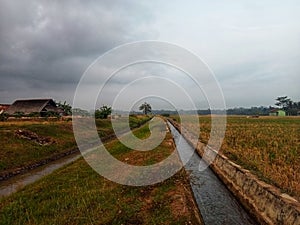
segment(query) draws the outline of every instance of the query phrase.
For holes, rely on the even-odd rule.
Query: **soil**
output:
[[[38,135],[34,132],[27,130],[23,130],[19,129],[15,131],[15,136],[19,137],[17,138],[21,138],[25,139],[30,140],[38,144],[43,146],[48,145],[54,144],[56,142],[49,137],[43,137]]]

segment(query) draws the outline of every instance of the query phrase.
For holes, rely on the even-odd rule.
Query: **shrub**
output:
[[[51,111],[46,111],[48,112],[44,112],[43,115],[48,118],[49,117],[55,117],[59,118],[60,116],[61,115],[57,112]]]
[[[40,113],[38,112],[32,112],[27,116],[30,117],[39,117],[40,115]]]
[[[19,112],[16,112],[12,115],[16,118],[20,118],[24,116],[26,114],[23,112],[17,111]]]
[[[0,121],[6,121],[8,118],[8,114],[6,113],[1,113],[0,116]]]

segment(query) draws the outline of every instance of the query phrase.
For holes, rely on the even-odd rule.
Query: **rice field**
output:
[[[300,200],[300,117],[269,117],[249,118],[241,116],[229,116],[227,119],[227,125],[223,142],[219,151],[235,162],[248,169],[265,181],[278,187],[283,191]],[[200,128],[200,141],[207,144],[210,137],[211,127],[211,116],[199,116]],[[187,128],[193,126],[193,124],[187,124]],[[174,117],[179,122],[179,118]]]

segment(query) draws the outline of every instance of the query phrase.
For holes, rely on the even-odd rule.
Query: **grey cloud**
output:
[[[74,89],[81,75],[90,63],[98,56],[117,45],[141,38],[152,37],[151,31],[144,31],[144,27],[148,23],[150,15],[146,10],[143,5],[132,1],[18,1],[6,1],[0,2],[0,71],[1,81],[0,88],[4,90],[12,89],[21,97],[40,97],[44,92],[49,93],[53,90],[63,89],[65,85],[74,84]],[[0,96],[0,101],[11,102],[17,97],[16,95],[7,96],[7,91]],[[135,20],[136,15],[140,20]],[[69,103],[73,99],[68,99]]]
[[[178,44],[191,50],[203,58],[214,71],[223,89],[228,106],[247,106],[263,104],[267,105],[273,103],[273,99],[279,95],[289,95],[294,101],[299,101],[300,94],[298,86],[300,77],[300,56],[299,1],[291,0],[284,2],[267,0],[263,1],[254,0],[242,1],[192,1],[188,3],[178,0],[172,2],[159,0],[149,1],[127,0],[48,1],[31,0],[27,1],[20,1],[1,0],[0,8],[0,103],[11,103],[15,98],[38,97],[52,97],[56,99],[66,99],[71,103],[76,85],[85,69],[100,55],[114,47],[127,42],[148,39],[156,39]],[[115,79],[112,83],[111,88],[119,88],[135,76],[129,72],[123,76]],[[178,75],[173,71],[168,71],[176,76],[178,81],[190,89],[191,93],[197,93],[183,76]],[[165,71],[147,67],[138,71],[142,73],[161,73]],[[100,83],[104,80],[100,73],[95,75],[95,80]],[[103,68],[103,72],[111,70],[111,68]],[[127,54],[119,57],[132,57]],[[88,98],[88,93],[83,99]]]

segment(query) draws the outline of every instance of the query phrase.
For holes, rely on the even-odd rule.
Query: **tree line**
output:
[[[226,111],[226,115],[267,115],[274,110],[278,109],[285,110],[286,114],[291,116],[300,115],[300,102],[295,102],[286,96],[280,96],[275,99],[275,103],[276,107],[271,106],[267,107],[264,106],[247,108],[239,107],[228,109]],[[94,115],[96,119],[107,119],[112,112],[112,108],[110,106],[104,105],[97,109],[92,113],[82,109],[78,108],[74,108],[65,101],[63,102],[56,102],[57,107],[61,109],[64,113],[64,115],[90,116]],[[168,115],[173,114],[179,114],[175,111],[156,110],[152,110],[151,104],[145,102],[139,106],[139,110],[146,115],[150,113],[157,114],[164,114]],[[224,110],[216,110],[212,111],[209,109],[204,110],[184,110],[180,113],[189,114],[207,115],[212,114],[224,114],[225,112]],[[47,112],[46,117],[59,117],[60,115],[56,112]],[[8,116],[3,112],[0,116],[0,121],[6,120]],[[25,116],[22,112],[16,112],[14,117],[19,118]],[[39,116],[39,113],[32,113],[26,116],[31,117],[35,117]]]
[[[249,108],[239,107],[227,109],[225,114],[232,115],[269,115],[270,112],[277,109],[281,109],[285,111],[287,115],[293,115],[291,116],[299,115],[300,109],[300,102],[295,102],[286,96],[280,96],[275,99],[275,103],[274,105],[278,107],[271,106],[267,107],[266,106],[254,107]],[[139,108],[142,112],[142,113],[146,115],[150,113],[157,114],[179,114],[175,111],[165,110],[153,110],[150,104],[146,102],[142,103]],[[95,111],[95,118],[100,119],[104,119],[108,117],[112,112],[112,108],[108,106],[104,105]],[[221,110],[217,110],[211,111],[209,108],[204,110],[185,110],[181,113],[188,114],[197,114],[201,115],[218,114],[224,114],[225,111]],[[73,114],[78,115],[89,116],[90,114],[88,111],[79,109],[72,109]],[[66,106],[63,107],[66,108]]]
[[[279,107],[283,110],[286,111],[287,115],[298,115],[300,111],[300,100],[299,102],[295,102],[291,100],[288,96],[281,96],[276,98],[276,102],[275,105]]]

